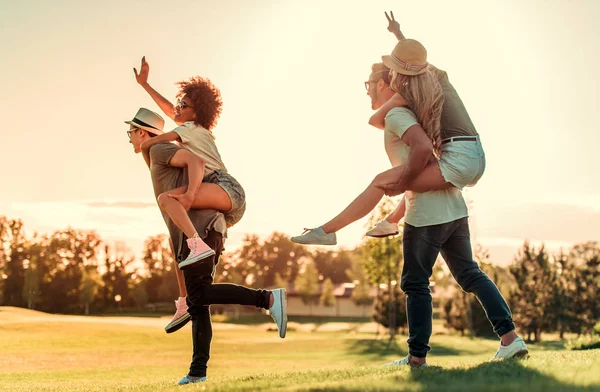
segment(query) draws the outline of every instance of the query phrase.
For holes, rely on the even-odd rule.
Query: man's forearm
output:
[[[174,119],[174,108],[173,104],[159,93],[147,83],[142,86],[144,89],[151,97],[165,114],[167,116],[172,119]]]
[[[403,176],[399,180],[397,187],[406,190],[410,190],[410,187],[419,174],[424,170],[428,163],[431,155],[431,149],[427,148],[411,147],[411,148],[405,170]]]

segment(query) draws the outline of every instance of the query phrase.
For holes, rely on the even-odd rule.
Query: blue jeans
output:
[[[429,341],[432,331],[432,301],[429,282],[436,259],[441,252],[454,278],[464,291],[475,295],[483,307],[497,335],[501,336],[515,329],[509,307],[496,286],[473,259],[468,222],[466,217],[445,224],[417,227],[405,224],[403,240],[404,264],[400,286],[407,296],[407,313],[409,332],[408,346],[410,354],[415,357],[425,358],[430,348]]]

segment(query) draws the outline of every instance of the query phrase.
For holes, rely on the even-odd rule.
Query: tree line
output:
[[[26,236],[22,221],[0,216],[0,305],[19,306],[48,312],[89,314],[124,310],[171,310],[172,302],[178,295],[173,259],[166,234],[151,236],[145,242],[142,254],[136,257],[122,244],[107,244],[97,233],[70,229],[56,231],[50,234]],[[336,251],[314,250],[291,242],[285,234],[275,232],[265,239],[252,235],[245,236],[241,247],[234,252],[222,255],[214,281],[242,284],[257,288],[286,287],[297,292],[306,304],[335,305],[334,285],[350,282],[354,284],[352,298],[357,305],[373,305],[373,319],[390,330],[390,339],[406,324],[405,297],[399,287],[403,262],[402,235],[384,239],[365,239],[357,249]],[[491,264],[488,252],[478,246],[473,254],[481,267],[497,285],[509,303],[519,331],[533,341],[539,341],[543,332],[588,334],[600,318],[600,306],[597,300],[600,283],[600,244],[592,241],[574,246],[567,251],[552,255],[543,245],[536,248],[526,241],[509,267],[501,267]],[[455,282],[443,262],[437,262],[432,275],[434,302],[447,327],[465,333],[482,336],[494,334],[484,312],[474,296],[464,293]],[[387,199],[370,217],[370,224],[377,222],[393,208],[393,203]]]

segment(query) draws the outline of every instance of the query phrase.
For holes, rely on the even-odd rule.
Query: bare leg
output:
[[[185,284],[183,273],[178,267],[176,257],[176,252],[171,238],[169,238],[171,249],[173,256],[175,267],[176,276],[178,285],[179,293],[179,297],[186,297],[187,295],[187,290]]]
[[[222,211],[229,211],[232,207],[232,202],[227,192],[219,185],[211,183],[203,183],[196,194],[191,208],[196,209],[216,209]],[[187,191],[187,186],[183,186],[166,192],[167,195],[182,194]]]
[[[183,272],[182,270],[178,268],[176,259],[175,261],[174,259],[175,265],[175,269],[177,280],[179,291],[179,297],[186,297],[187,295],[187,290],[185,286],[184,275],[183,277]]]
[[[365,216],[374,209],[383,196],[392,192],[396,195],[403,193],[407,190],[395,187],[405,171],[405,166],[401,165],[393,168],[377,175],[373,181],[349,206],[333,219],[321,227],[327,233],[336,232],[348,225]],[[452,184],[446,182],[441,174],[437,162],[431,162],[415,180],[411,186],[411,190],[419,192],[442,189],[452,187]]]
[[[430,162],[425,168],[410,185],[408,188],[404,187],[398,187],[397,182],[392,185],[384,185],[385,194],[389,196],[395,196],[403,193],[409,190],[418,193],[446,189],[453,187],[454,185],[446,181],[442,174],[437,161]]]
[[[184,207],[175,199],[169,196],[169,194],[180,194],[185,193],[187,187],[182,187],[160,194],[157,200],[160,207],[173,221],[178,228],[183,231],[188,238],[192,238],[197,232],[192,223]],[[228,194],[219,185],[210,183],[205,183],[199,188],[191,208],[198,209],[215,209],[223,211],[227,211],[231,209],[232,204]]]
[[[386,219],[389,223],[391,223],[398,224],[402,218],[405,214],[406,209],[405,198],[403,197],[400,204],[397,207]]]

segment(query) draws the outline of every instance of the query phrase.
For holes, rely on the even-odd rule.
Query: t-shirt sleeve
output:
[[[401,139],[403,135],[411,126],[419,124],[413,112],[406,108],[402,107],[398,107],[390,110],[387,114],[385,120],[385,124],[386,130],[388,130],[395,134]]]
[[[182,148],[173,143],[166,142],[162,142],[151,146],[149,153],[152,164],[167,166],[175,153]]]
[[[182,125],[177,127],[172,131],[177,133],[178,134],[180,138],[182,143],[185,144],[189,143],[190,139],[190,132],[192,132],[192,130],[188,127],[184,125]]]

